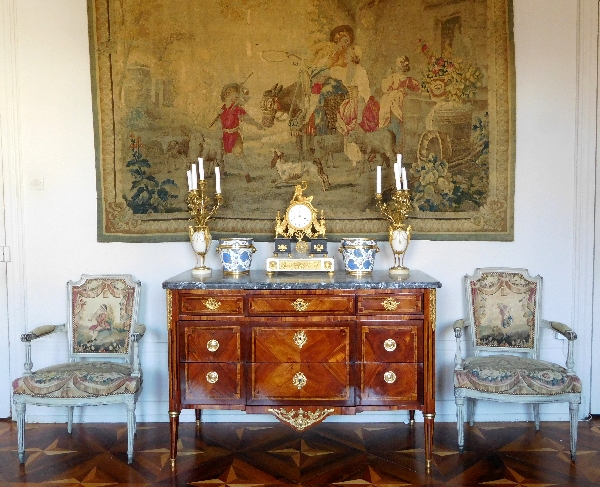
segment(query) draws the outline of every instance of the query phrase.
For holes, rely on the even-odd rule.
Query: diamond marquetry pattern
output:
[[[428,474],[423,467],[424,453],[419,435],[415,435],[410,425],[402,423],[323,423],[299,433],[285,425],[269,423],[202,423],[199,431],[194,423],[180,424],[179,455],[176,469],[171,469],[165,440],[169,435],[168,423],[138,423],[134,464],[127,465],[127,441],[123,424],[75,424],[71,435],[64,424],[31,424],[27,425],[26,481],[16,453],[17,432],[15,422],[0,420],[0,483],[2,487],[63,485],[76,486],[159,486],[187,485],[204,487],[287,486],[321,487],[330,486],[391,487],[433,485],[464,486],[568,486],[589,487],[597,485],[600,456],[600,419],[580,422],[576,465],[569,460],[568,422],[544,422],[539,432],[529,423],[482,423],[471,428],[463,456],[457,453],[455,423],[437,422],[433,451],[433,466]]]
[[[256,327],[253,331],[253,362],[347,362],[349,358],[349,326],[336,326],[334,327],[304,327],[300,329],[296,328],[268,327]],[[298,332],[302,332],[306,339],[302,346],[298,347],[296,335]]]

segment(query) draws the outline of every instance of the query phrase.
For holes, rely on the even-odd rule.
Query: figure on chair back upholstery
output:
[[[465,405],[467,405],[468,421],[473,425],[474,404],[477,399],[533,404],[535,427],[539,430],[539,404],[544,403],[569,402],[571,439],[570,443],[571,459],[575,460],[577,435],[578,408],[581,401],[581,382],[575,373],[573,351],[576,334],[566,325],[541,319],[541,276],[531,277],[526,269],[492,268],[475,269],[474,275],[465,277],[466,318],[455,322],[456,349],[454,379],[454,387],[457,412],[458,446],[462,454],[464,446]],[[565,367],[540,359],[540,347],[539,332],[541,328],[553,330],[568,340],[568,353]],[[464,328],[469,330],[469,340],[473,355],[463,359],[461,349],[461,339]]]

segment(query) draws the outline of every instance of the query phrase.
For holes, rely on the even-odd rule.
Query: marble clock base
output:
[[[330,257],[295,258],[283,257],[273,257],[266,260],[266,271],[267,275],[271,275],[276,272],[292,272],[296,271],[309,272],[327,272],[333,275],[334,271],[334,259]]]

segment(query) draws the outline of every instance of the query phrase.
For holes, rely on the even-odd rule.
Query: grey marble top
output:
[[[162,287],[166,289],[178,290],[203,289],[232,289],[255,290],[302,290],[331,289],[349,290],[358,289],[391,289],[414,288],[438,288],[442,286],[440,282],[428,275],[418,270],[411,270],[408,277],[402,278],[391,276],[387,270],[374,271],[369,275],[359,277],[347,274],[343,271],[338,271],[331,277],[327,273],[313,272],[279,272],[269,277],[264,270],[251,270],[250,274],[238,276],[224,276],[221,269],[213,269],[210,276],[193,276],[190,269],[163,282]]]

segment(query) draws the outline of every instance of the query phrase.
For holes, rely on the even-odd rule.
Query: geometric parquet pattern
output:
[[[19,465],[16,449],[17,439],[16,423],[6,420],[0,422],[0,487],[114,487],[118,486],[279,487],[407,487],[428,486],[545,487],[549,486],[570,487],[600,486],[600,419],[579,423],[577,463],[569,462],[569,422],[543,423],[537,433],[533,423],[483,423],[465,427],[465,453],[458,454],[455,423],[435,423],[433,465],[429,473],[425,470],[422,422],[412,426],[402,423],[322,423],[301,433],[278,423],[203,423],[199,430],[194,423],[180,423],[179,453],[176,467],[172,470],[169,459],[169,423],[139,423],[136,436],[134,462],[127,465],[127,432],[124,424],[74,424],[72,434],[68,434],[66,424],[28,424],[26,434],[26,465]]]

